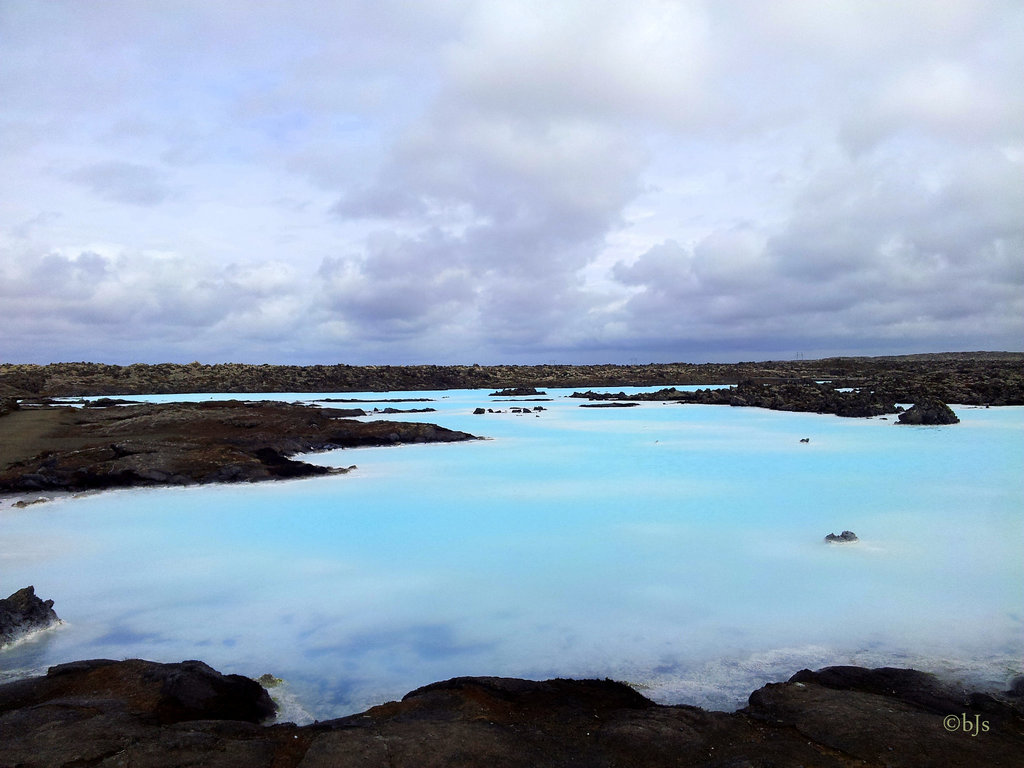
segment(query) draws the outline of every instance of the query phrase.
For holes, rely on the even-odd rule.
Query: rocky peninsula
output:
[[[407,768],[473,766],[528,768],[583,766],[629,768],[759,766],[974,768],[981,766],[1019,766],[1024,749],[1024,718],[1019,685],[1002,695],[968,693],[911,669],[840,667],[800,671],[784,683],[767,684],[750,695],[748,706],[734,713],[707,711],[693,706],[659,706],[625,684],[606,680],[529,680],[487,677],[457,678],[427,686],[362,713],[300,727],[289,723],[262,725],[276,708],[267,691],[250,678],[222,674],[198,661],[164,664],[138,660],[91,660],[53,666],[45,676],[0,685],[0,765],[39,768],[69,766],[134,766],[141,768],[202,765],[211,768]]]
[[[624,393],[574,392],[571,397],[595,401],[614,401],[613,405],[623,405],[645,401],[665,401],[679,403],[757,407],[775,410],[834,414],[846,417],[869,417],[896,413],[902,410],[891,396],[868,388],[846,391],[829,384],[812,381],[783,382],[746,380],[727,388],[702,389],[692,392],[671,388],[629,395]]]
[[[347,472],[289,458],[295,454],[329,449],[477,439],[472,435],[429,424],[378,420],[363,422],[352,419],[350,410],[271,402],[214,401],[198,403],[111,405],[86,408],[47,405],[16,408],[0,418],[0,492],[73,491],[158,485],[184,485],[219,482],[246,482]]]

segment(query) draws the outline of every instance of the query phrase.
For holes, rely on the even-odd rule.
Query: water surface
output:
[[[0,507],[0,592],[33,583],[41,596],[53,599],[67,626],[0,653],[0,671],[19,672],[78,658],[202,659],[223,671],[283,677],[290,719],[338,717],[399,696],[419,685],[457,675],[596,676],[628,680],[657,701],[735,709],[752,689],[803,668],[842,663],[915,666],[971,683],[1002,686],[1023,668],[1024,408],[955,408],[963,423],[949,427],[897,427],[891,419],[854,419],[743,408],[647,403],[628,409],[588,409],[550,389],[551,402],[501,403],[479,391],[392,393],[390,397],[433,397],[434,403],[393,403],[396,408],[435,407],[439,412],[387,418],[429,421],[493,438],[487,441],[335,451],[310,458],[323,464],[359,467],[349,475],[253,485],[110,492],[19,509]],[[268,399],[315,401],[315,397],[386,399],[388,394],[267,395]],[[474,407],[506,408],[543,406],[538,415],[471,414]],[[854,545],[824,545],[823,535],[847,528],[861,536]]]

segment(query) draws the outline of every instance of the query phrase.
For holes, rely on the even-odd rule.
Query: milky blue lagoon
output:
[[[396,698],[419,685],[457,675],[596,676],[626,680],[657,701],[731,709],[743,705],[750,690],[801,669],[836,664],[916,666],[973,684],[998,687],[1024,670],[1024,408],[955,408],[963,423],[949,427],[896,427],[893,419],[854,419],[743,408],[647,403],[630,409],[582,408],[562,390],[551,390],[540,415],[472,414],[473,407],[510,408],[480,390],[325,396],[351,398],[432,397],[433,403],[394,403],[395,408],[434,406],[439,412],[387,417],[431,422],[493,438],[487,441],[338,451],[316,455],[313,462],[359,468],[348,475],[253,485],[108,492],[19,509],[0,505],[0,593],[33,583],[41,596],[54,599],[66,626],[0,652],[0,676],[79,658],[203,659],[221,671],[284,677],[285,719],[329,718]],[[825,533],[853,529],[862,539],[854,545],[825,545]],[[309,394],[265,396],[269,399],[315,401]]]

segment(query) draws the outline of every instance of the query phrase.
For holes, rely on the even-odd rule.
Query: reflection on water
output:
[[[0,592],[31,584],[69,621],[67,627],[0,653],[0,670],[34,669],[77,658],[202,659],[226,672],[283,676],[292,709],[324,719],[365,708],[432,681],[457,675],[606,676],[628,680],[654,699],[734,709],[754,687],[804,668],[831,664],[912,665],[998,686],[1021,671],[1024,568],[1020,559],[1024,409],[957,409],[962,424],[940,428],[895,427],[889,419],[856,420],[738,408],[645,403],[632,409],[583,409],[554,390],[541,415],[471,414],[475,406],[508,408],[479,392],[427,392],[439,412],[391,417],[432,422],[494,438],[484,442],[341,451],[310,457],[320,463],[360,467],[350,475],[257,485],[114,492],[21,509],[0,508]],[[853,545],[824,545],[825,533],[853,529],[862,540]]]

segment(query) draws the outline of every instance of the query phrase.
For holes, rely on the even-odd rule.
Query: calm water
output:
[[[21,509],[0,506],[0,593],[33,583],[68,624],[0,653],[0,676],[79,658],[203,659],[223,671],[282,676],[286,719],[326,718],[358,711],[432,681],[459,675],[604,676],[630,681],[655,700],[730,709],[743,705],[750,690],[803,668],[843,663],[916,666],[974,684],[1000,687],[1021,670],[1024,653],[1024,408],[955,408],[963,423],[950,427],[895,427],[892,420],[864,420],[739,408],[651,403],[628,409],[587,409],[553,389],[541,415],[471,414],[473,407],[509,408],[479,390],[389,395],[429,398],[437,413],[391,417],[430,421],[494,438],[483,442],[350,450],[318,454],[314,462],[360,468],[345,476],[255,485],[111,492]],[[855,545],[824,545],[823,535],[847,528],[862,537]],[[272,395],[275,400],[311,400],[310,395]]]

